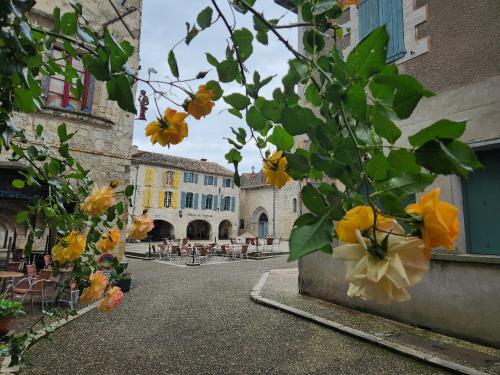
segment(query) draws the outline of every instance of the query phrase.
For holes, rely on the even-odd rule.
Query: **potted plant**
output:
[[[11,323],[14,317],[21,316],[19,315],[24,315],[23,306],[20,302],[7,299],[2,295],[0,298],[0,335],[6,334],[10,329]]]
[[[131,274],[128,272],[122,272],[124,273],[117,274],[114,280],[115,285],[119,287],[122,291],[123,292],[127,292],[130,290],[131,282]]]

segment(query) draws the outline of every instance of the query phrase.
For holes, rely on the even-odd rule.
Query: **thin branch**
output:
[[[298,28],[296,27],[309,27],[314,25],[312,23],[308,23],[304,22],[302,23],[295,23],[283,25],[275,25],[274,28],[277,29]]]
[[[135,39],[135,37],[129,27],[124,20],[123,17],[113,2],[113,0],[108,0],[110,4],[114,10],[118,17],[121,22],[124,26],[131,37],[133,39]]]

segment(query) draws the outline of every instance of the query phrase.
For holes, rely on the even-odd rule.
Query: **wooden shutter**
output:
[[[197,184],[198,184],[198,174],[194,174],[194,183]]]
[[[151,174],[152,168],[150,167],[146,167],[145,172],[144,181],[144,185],[151,185]]]
[[[183,181],[185,183],[187,183],[187,172],[184,172]]]
[[[231,199],[231,212],[235,212],[236,206],[236,197],[233,196]]]
[[[160,208],[164,208],[165,204],[165,191],[159,191],[158,196],[158,207]]]
[[[214,195],[213,208],[214,210],[218,210],[219,206],[219,198],[218,200],[219,196],[218,195]]]
[[[179,206],[179,196],[178,191],[173,191],[172,196],[172,200],[171,207],[175,209],[177,209]]]
[[[186,206],[186,192],[181,192],[181,208],[185,208]]]
[[[387,62],[389,63],[397,60],[405,55],[404,40],[403,11],[402,4],[402,0],[381,0],[379,11],[380,23],[381,25],[386,24],[387,29],[389,36],[389,41],[387,55]]]
[[[207,185],[208,183],[208,176],[204,175],[204,185]]]
[[[143,207],[146,208],[150,208],[151,206],[151,193],[152,193],[150,188],[145,188],[143,194]]]
[[[197,192],[195,195],[194,193],[193,200],[193,207],[194,209],[198,209],[198,201],[199,195]]]
[[[178,189],[180,184],[180,172],[176,172],[178,171],[174,172],[173,187],[176,189]]]
[[[206,204],[206,195],[204,194],[202,194],[201,205],[201,209],[204,210],[205,210]]]
[[[359,29],[359,40],[362,40],[376,28],[385,24],[389,37],[389,41],[387,55],[387,63],[392,62],[404,56],[405,55],[404,42],[403,10],[402,5],[402,0],[362,0],[358,9],[359,19],[358,17]]]
[[[216,186],[218,185],[218,180],[217,176],[214,176],[213,185]]]

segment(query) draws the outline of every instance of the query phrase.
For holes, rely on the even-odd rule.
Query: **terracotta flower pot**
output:
[[[0,335],[3,335],[9,332],[13,317],[2,317],[4,318],[0,318]]]

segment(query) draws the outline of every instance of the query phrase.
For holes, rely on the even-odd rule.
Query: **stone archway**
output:
[[[204,220],[194,220],[189,223],[187,227],[186,233],[188,240],[210,240],[212,235],[211,231],[211,227],[210,223]]]
[[[232,233],[232,223],[228,220],[223,220],[219,225],[218,238],[221,240],[226,240],[230,238]]]
[[[264,207],[260,206],[255,209],[252,216],[251,231],[252,234],[260,238],[265,238],[268,234],[269,215],[267,211]],[[265,236],[261,237],[262,233]]]
[[[152,241],[161,241],[165,239],[175,239],[175,230],[174,226],[170,222],[163,220],[154,220],[154,227],[149,234]]]

